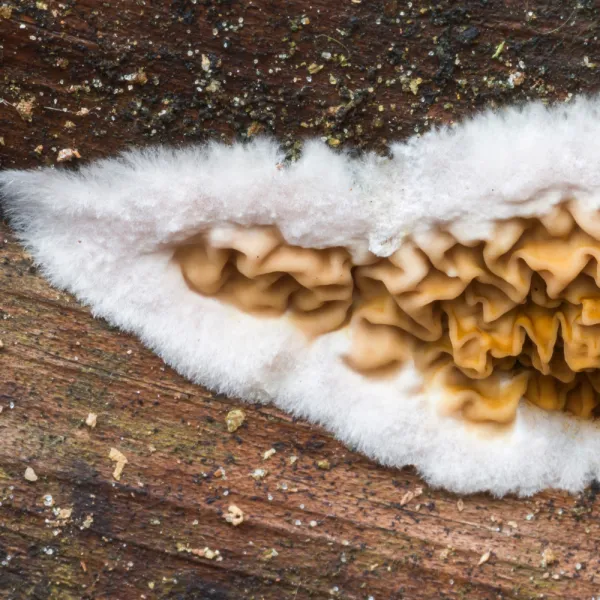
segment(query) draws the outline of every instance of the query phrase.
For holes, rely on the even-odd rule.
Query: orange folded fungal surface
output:
[[[174,258],[179,262],[186,281],[191,288],[200,293],[221,298],[248,312],[277,316],[289,311],[299,326],[312,335],[319,335],[336,329],[342,325],[346,319],[353,300],[352,264],[349,253],[341,248],[318,250],[290,246],[285,243],[276,229],[267,227],[233,229],[222,248],[211,244],[210,236],[200,236],[177,248]]]
[[[511,422],[522,397],[546,410],[563,410],[585,418],[593,418],[600,401],[600,215],[585,211],[574,201],[556,207],[544,217],[498,221],[489,240],[462,242],[441,229],[428,236],[426,242],[407,241],[389,258],[370,257],[361,264],[355,264],[345,248],[311,249],[288,245],[274,227],[232,228],[227,236],[199,235],[176,249],[174,255],[190,288],[201,294],[213,296],[249,312],[275,316],[287,313],[310,336],[322,335],[348,324],[352,332],[352,348],[346,359],[349,366],[367,376],[378,376],[412,360],[427,381],[443,388],[446,408],[474,421]]]

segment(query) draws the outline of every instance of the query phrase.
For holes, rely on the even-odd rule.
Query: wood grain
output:
[[[591,598],[600,595],[597,486],[577,496],[551,491],[524,500],[477,495],[462,498],[427,486],[411,469],[385,469],[344,447],[322,430],[266,406],[245,406],[246,419],[239,431],[228,433],[224,418],[240,401],[214,395],[182,379],[133,338],[92,317],[86,307],[45,283],[6,225],[0,225],[0,581],[1,598],[129,598],[266,599]],[[63,1],[0,0],[0,164],[5,168],[55,164],[60,149],[78,149],[82,162],[134,145],[248,138],[259,133],[275,134],[293,157],[307,136],[319,136],[334,147],[386,151],[392,141],[471,114],[483,107],[534,98],[565,101],[571,94],[596,90],[598,79],[598,8],[595,2],[487,2],[311,1]],[[243,510],[244,522],[236,528],[224,519],[231,503]],[[128,460],[117,482],[110,449],[118,449]],[[84,424],[89,413],[98,414],[95,429]],[[29,466],[39,478],[33,483],[23,476]],[[268,471],[262,480],[251,477],[257,468]],[[265,461],[262,455],[273,447],[277,452]]]

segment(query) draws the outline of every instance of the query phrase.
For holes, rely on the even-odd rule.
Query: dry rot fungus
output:
[[[289,312],[301,327],[311,334],[318,335],[337,329],[346,321],[353,295],[352,263],[346,250],[339,248],[318,250],[286,245],[279,233],[273,228],[262,227],[249,229],[237,228],[219,231],[219,235],[200,236],[177,249],[175,255],[181,265],[183,274],[190,287],[202,294],[215,295],[247,311],[274,316]]]
[[[276,229],[265,227],[248,228],[234,227],[199,235],[176,249],[175,257],[189,286],[198,293],[214,296],[249,312],[273,316],[287,314],[312,337],[348,326],[352,332],[352,348],[346,359],[349,366],[367,376],[384,376],[410,361],[423,373],[425,387],[443,397],[442,407],[471,421],[512,422],[521,397],[546,410],[567,411],[583,418],[593,418],[600,403],[600,212],[587,212],[574,200],[557,206],[548,214],[538,218],[517,218],[497,222],[486,241],[462,241],[442,229],[405,241],[395,253],[385,259],[372,255],[358,262],[344,248],[310,249],[287,245]]]

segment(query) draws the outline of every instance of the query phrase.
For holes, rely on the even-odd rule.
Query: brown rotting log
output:
[[[241,402],[213,395],[178,376],[136,340],[96,319],[71,297],[48,286],[5,224],[0,227],[0,578],[0,597],[265,599],[346,598],[591,598],[598,594],[599,528],[595,486],[576,497],[552,490],[527,500],[480,495],[461,498],[429,487],[411,471],[382,468],[340,445],[323,431],[269,407],[245,406],[245,423],[229,434],[225,416]],[[598,79],[598,9],[594,1],[498,2],[299,1],[70,1],[0,0],[0,164],[5,168],[56,164],[60,150],[76,148],[81,156],[68,165],[110,155],[132,145],[242,139],[261,133],[274,134],[294,157],[306,136],[320,136],[333,147],[386,150],[390,142],[471,114],[484,107],[535,98],[566,101],[569,95],[594,90]],[[128,460],[117,482],[110,449],[118,449]],[[235,527],[225,519],[230,503],[244,511],[244,522]],[[89,413],[98,414],[95,429],[84,424]],[[36,482],[23,477],[27,466],[35,470]],[[277,452],[265,461],[262,455],[273,447]]]

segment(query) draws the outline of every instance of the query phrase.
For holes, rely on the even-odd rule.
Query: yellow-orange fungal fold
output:
[[[174,256],[188,285],[198,293],[218,298],[248,312],[277,316],[286,313],[309,335],[323,335],[348,324],[352,333],[352,348],[345,361],[354,369],[370,377],[397,368],[410,359],[423,373],[426,381],[443,386],[446,407],[472,421],[512,422],[522,397],[546,410],[563,410],[591,419],[600,403],[600,217],[595,213],[584,213],[574,200],[555,207],[550,213],[538,218],[518,218],[497,222],[490,239],[463,243],[443,229],[432,233],[425,244],[409,239],[387,259],[372,255],[357,265],[345,248],[313,249],[287,245],[275,227],[230,228],[226,236],[199,235],[176,248]]]

